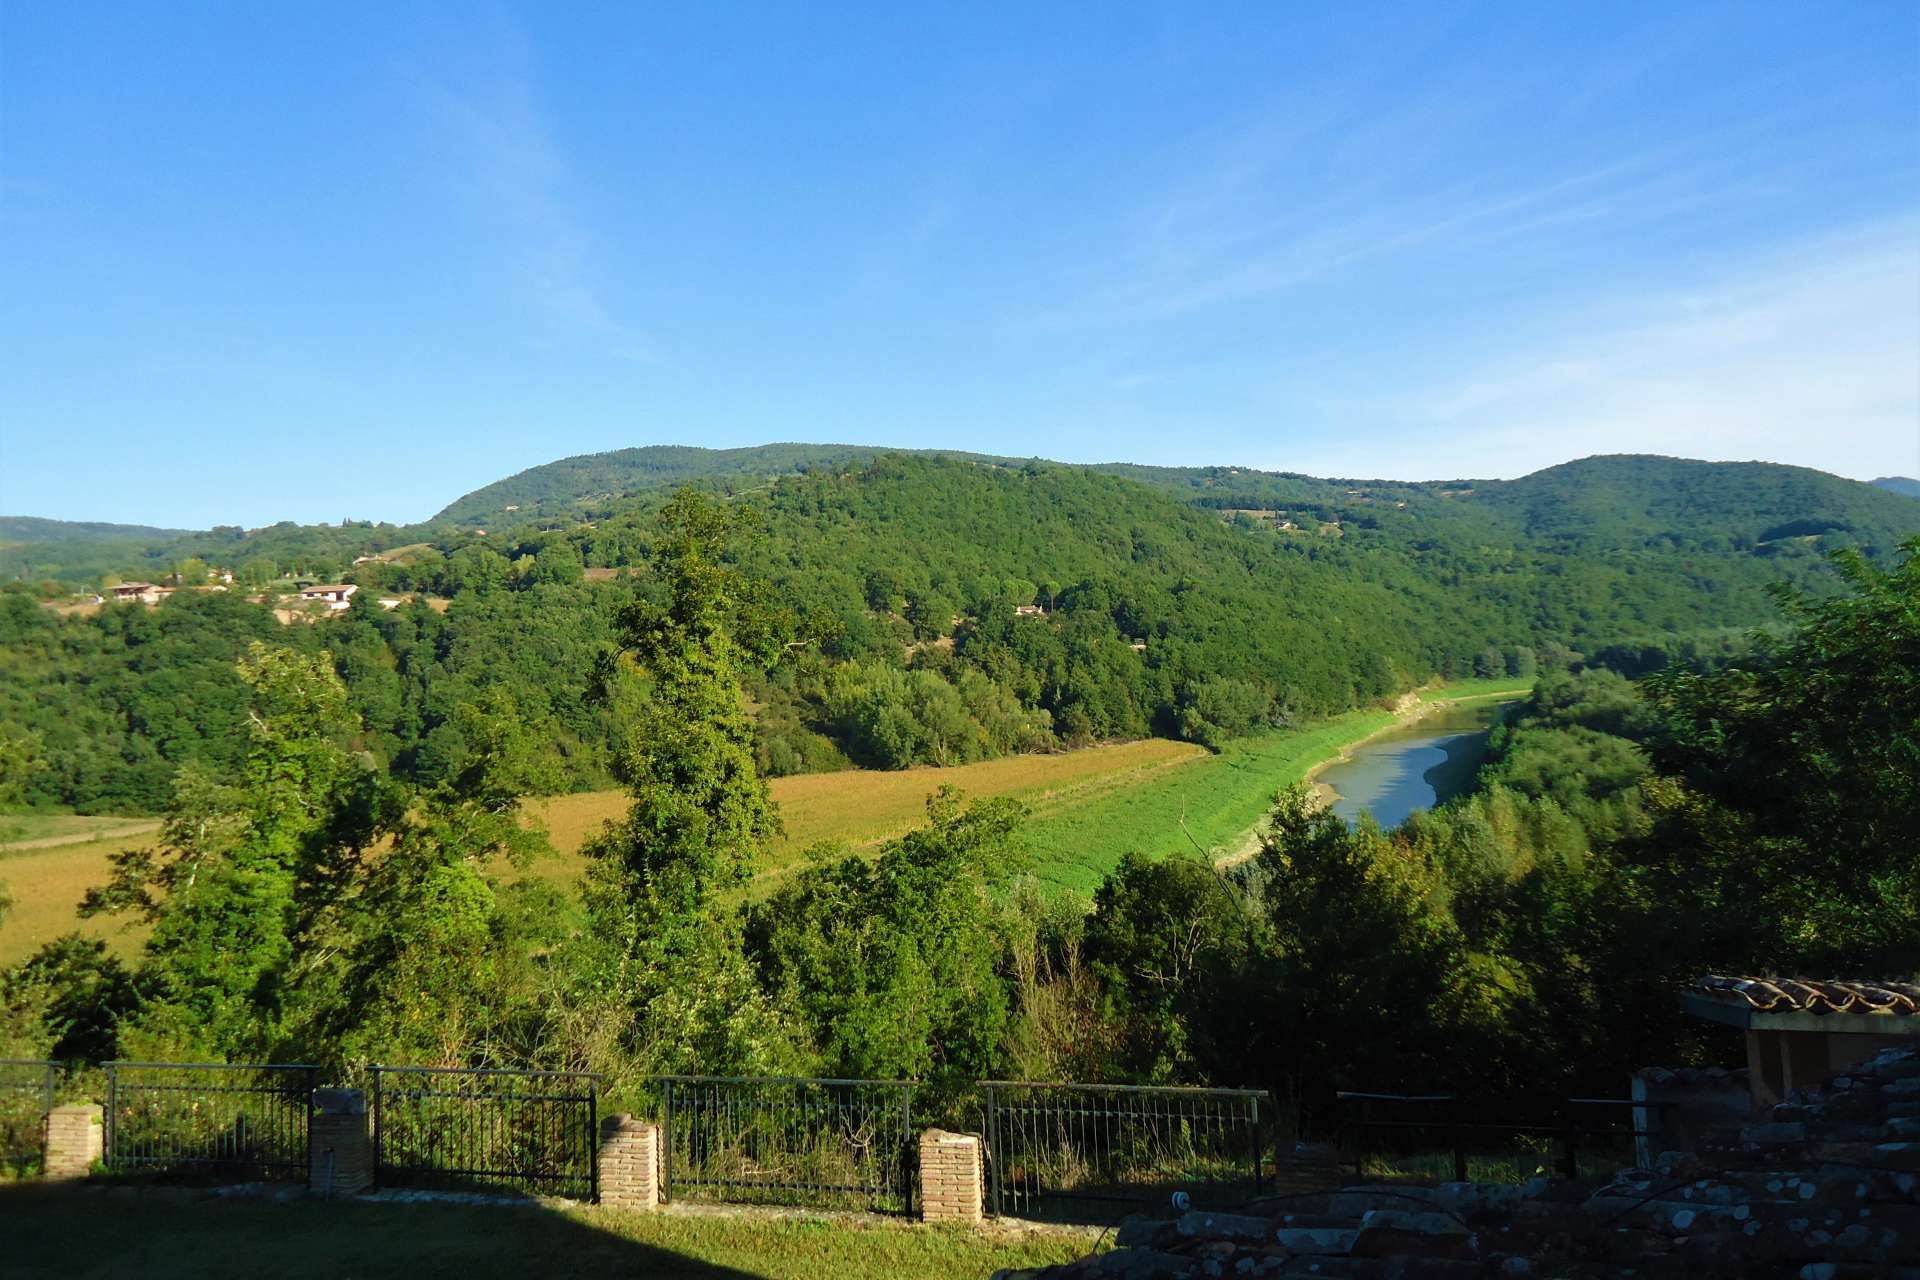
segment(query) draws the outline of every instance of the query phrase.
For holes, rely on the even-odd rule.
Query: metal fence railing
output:
[[[0,1170],[20,1170],[35,1166],[40,1161],[46,1113],[54,1106],[58,1064],[52,1061],[0,1059]]]
[[[997,1082],[983,1082],[989,1203],[995,1216],[1105,1220],[1127,1207],[1136,1210],[1169,1207],[1173,1190],[1185,1191],[1194,1207],[1226,1208],[1256,1196],[1265,1189],[1265,1094],[1258,1090]]]
[[[1634,1163],[1636,1141],[1659,1134],[1657,1112],[1671,1104],[1657,1101],[1579,1097],[1560,1099],[1549,1108],[1526,1109],[1506,1100],[1472,1100],[1451,1094],[1409,1095],[1344,1091],[1335,1096],[1350,1112],[1341,1127],[1343,1159],[1361,1177],[1374,1176],[1432,1181],[1519,1181],[1542,1175],[1571,1180]]]
[[[113,1173],[196,1173],[249,1180],[306,1177],[313,1094],[320,1068],[309,1064],[187,1064],[113,1061],[105,1064],[108,1074],[105,1120],[105,1163]]]
[[[649,1081],[658,1094],[664,1136],[663,1189],[668,1200],[699,1200],[866,1209],[904,1214],[912,1208],[913,1084],[909,1082],[812,1078],[664,1076]]]
[[[517,1192],[589,1200],[597,1197],[598,1081],[592,1074],[575,1072],[373,1066],[370,1070],[376,1183],[381,1186]]]

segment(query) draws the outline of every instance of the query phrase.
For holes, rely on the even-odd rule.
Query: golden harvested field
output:
[[[858,849],[869,849],[922,823],[927,798],[943,785],[952,785],[972,799],[1006,795],[1020,800],[1040,815],[1075,807],[1209,755],[1195,744],[1150,738],[1050,755],[1010,757],[963,766],[889,771],[854,770],[779,778],[769,784],[786,827],[755,880],[763,885],[792,869],[808,848],[822,841],[842,841]],[[537,806],[562,857],[538,864],[529,874],[556,881],[571,881],[579,875],[581,845],[609,819],[625,813],[628,801],[623,792],[605,791],[558,796]]]
[[[128,930],[122,918],[79,919],[75,912],[87,889],[104,884],[110,873],[109,854],[148,840],[150,835],[136,834],[95,841],[19,851],[0,850],[0,881],[15,904],[0,923],[0,967],[16,963],[62,934],[77,931],[88,937],[105,939],[114,950],[130,956],[145,936],[145,927]]]
[[[971,797],[1014,796],[1042,815],[1076,807],[1208,755],[1201,747],[1169,740],[1143,740],[1052,755],[1013,757],[953,768],[898,771],[852,771],[781,778],[770,783],[787,828],[755,881],[764,889],[799,862],[803,851],[822,840],[840,840],[857,848],[871,848],[920,824],[927,797],[944,784],[954,785]],[[78,920],[74,912],[87,889],[104,883],[110,871],[109,853],[145,842],[147,834],[39,849],[0,848],[0,880],[16,903],[0,926],[0,966],[17,962],[60,934],[77,929],[87,936],[105,938],[117,949],[131,954],[144,936],[144,929],[127,930],[120,919]],[[575,882],[585,865],[578,849],[606,820],[624,814],[628,798],[620,791],[560,795],[536,806],[561,856],[538,863],[523,874],[560,883]],[[138,819],[86,820],[136,823]]]

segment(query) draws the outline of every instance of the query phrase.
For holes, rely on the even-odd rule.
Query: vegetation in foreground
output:
[[[1037,1267],[1084,1254],[1089,1241],[1077,1233],[942,1229],[914,1224],[741,1212],[641,1214],[607,1209],[467,1207],[426,1203],[395,1204],[209,1199],[186,1203],[149,1193],[114,1196],[102,1189],[0,1184],[0,1277],[63,1276],[78,1280],[136,1275],[146,1280],[276,1277],[318,1280],[427,1280],[486,1276],[635,1277],[663,1280],[893,1280],[904,1276],[976,1280],[1002,1267]]]

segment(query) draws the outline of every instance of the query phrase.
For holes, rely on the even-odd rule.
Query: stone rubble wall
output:
[[[1188,1212],[1172,1222],[1134,1217],[1120,1227],[1113,1251],[1042,1270],[1000,1272],[995,1280],[1185,1280],[1200,1277],[1322,1277],[1331,1280],[1467,1280],[1479,1277],[1562,1277],[1573,1280],[1626,1275],[1671,1280],[1780,1276],[1809,1280],[1920,1280],[1920,1047],[1891,1048],[1810,1090],[1796,1091],[1761,1120],[1694,1154],[1666,1153],[1601,1185],[1585,1183],[1374,1185],[1252,1202],[1235,1213]]]

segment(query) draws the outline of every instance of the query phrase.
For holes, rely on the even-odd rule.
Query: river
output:
[[[1391,729],[1353,748],[1348,758],[1332,763],[1318,774],[1316,781],[1331,789],[1330,808],[1350,823],[1368,811],[1383,828],[1397,825],[1415,810],[1429,808],[1458,794],[1470,784],[1485,753],[1488,733],[1511,703],[1487,700],[1445,706],[1411,723]]]

